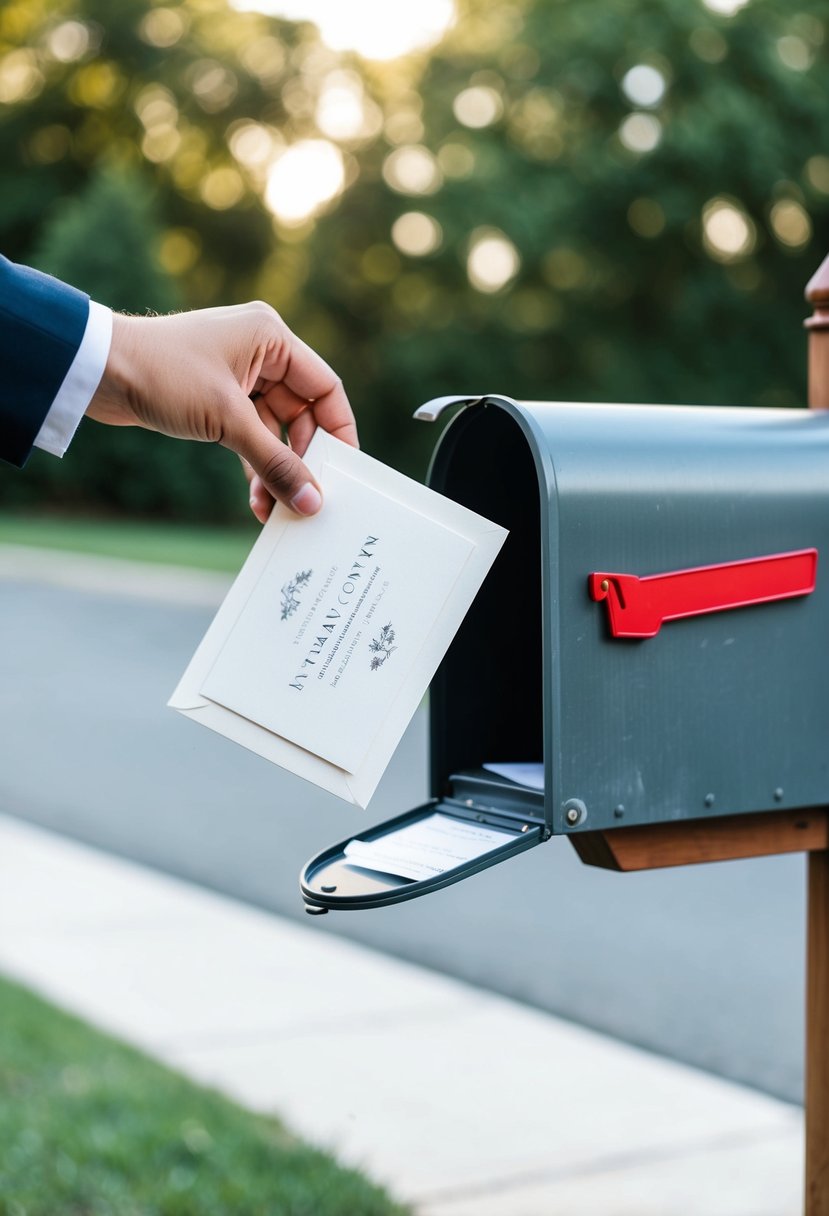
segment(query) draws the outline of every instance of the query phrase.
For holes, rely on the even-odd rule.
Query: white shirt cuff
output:
[[[112,311],[90,299],[87,323],[81,344],[34,442],[34,446],[60,457],[64,455],[91,400],[103,376],[110,349],[112,334]]]

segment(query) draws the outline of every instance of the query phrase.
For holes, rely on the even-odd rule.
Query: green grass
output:
[[[49,1005],[21,987],[0,979],[0,1213],[4,1216],[406,1216],[404,1210],[356,1171],[341,1168],[330,1157],[301,1143],[276,1120],[253,1115],[214,1092],[198,1086]]]
[[[58,517],[28,517],[0,513],[0,542],[110,556],[142,561],[237,573],[258,533],[259,527],[252,517],[250,525],[235,528],[205,527],[199,528],[176,524],[124,521],[66,519]]]

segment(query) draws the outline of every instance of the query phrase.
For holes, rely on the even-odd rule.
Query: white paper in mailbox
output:
[[[415,880],[432,878],[493,851],[514,839],[513,834],[436,813],[401,828],[378,839],[366,841],[354,839],[347,844],[344,851],[347,858],[354,865]]]
[[[321,514],[303,520],[277,505],[169,702],[172,707],[352,803],[366,806],[436,669],[507,535],[501,528],[318,430],[304,460],[323,488],[326,503]]]

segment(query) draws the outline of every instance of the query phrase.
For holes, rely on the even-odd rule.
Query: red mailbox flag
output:
[[[589,574],[589,591],[595,601],[607,600],[611,634],[618,638],[646,638],[655,636],[665,621],[811,594],[815,586],[818,551],[814,548],[644,577],[626,574],[596,573]]]

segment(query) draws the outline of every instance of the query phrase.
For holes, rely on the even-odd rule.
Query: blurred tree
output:
[[[283,103],[283,91],[297,85],[304,61],[320,44],[313,28],[233,11],[224,0],[200,0],[163,7],[146,0],[12,0],[0,4],[0,161],[4,169],[0,196],[0,248],[9,257],[53,271],[106,303],[131,312],[242,301],[256,295],[258,269],[271,253],[275,240],[271,216],[261,199],[265,169],[283,140],[311,131],[305,113],[292,114]],[[65,462],[34,453],[24,477],[10,469],[0,470],[0,501],[7,504],[136,511],[208,519],[243,517],[248,508],[238,465],[229,453],[204,445],[167,443],[135,429],[115,430],[84,421]]]
[[[826,13],[817,0],[517,0],[460,0],[457,26],[434,52],[382,65],[331,53],[310,27],[231,10],[224,1],[7,0],[0,7],[0,248],[23,261],[48,250],[43,230],[104,165],[141,176],[162,223],[156,254],[185,307],[263,296],[341,372],[357,409],[365,447],[410,472],[422,474],[435,432],[409,423],[411,409],[428,395],[499,390],[519,397],[795,405],[804,398],[801,289],[829,245],[829,95],[823,85],[829,59]],[[142,438],[142,468],[132,472],[126,455],[115,486],[95,485],[96,501],[216,517],[238,502],[233,463],[221,454]],[[0,476],[0,492],[94,501],[80,474],[81,435],[61,473]]]
[[[225,0],[200,0],[163,7],[144,0],[10,0],[0,5],[0,157],[4,166],[0,210],[0,239],[5,254],[18,260],[30,258],[43,229],[59,208],[75,197],[103,163],[138,172],[154,197],[166,228],[159,252],[162,264],[178,278],[184,302],[195,306],[248,298],[253,277],[273,244],[271,217],[262,202],[263,166],[284,139],[308,133],[308,121],[287,111],[282,97],[299,80],[303,61],[319,44],[313,28],[232,10]]]
[[[241,516],[244,500],[238,467],[226,452],[202,450],[202,445],[161,443],[139,428],[112,428],[85,419],[73,444],[71,460],[61,462],[35,453],[25,478],[9,477],[8,501],[42,502],[50,500],[79,509],[90,502],[103,509],[186,517],[195,510],[211,519]],[[57,207],[47,221],[31,260],[33,265],[72,283],[106,306],[129,312],[170,311],[178,302],[174,280],[155,261],[161,233],[148,184],[133,170],[106,166],[93,173],[86,188],[63,207]]]
[[[805,357],[800,332],[803,285],[829,248],[829,57],[824,5],[813,0],[754,0],[729,17],[695,0],[466,0],[457,28],[432,55],[416,88],[390,81],[384,137],[357,155],[361,172],[335,212],[319,222],[310,244],[304,332],[328,337],[332,357],[368,418],[362,427],[367,444],[421,473],[435,432],[409,425],[409,410],[431,394],[496,391],[527,398],[791,405],[803,401]]]
[[[180,303],[174,281],[156,260],[162,232],[147,183],[132,168],[125,171],[105,165],[94,172],[82,192],[63,206],[57,207],[45,224],[32,255],[31,264],[74,285],[108,307],[127,312],[168,312]]]

